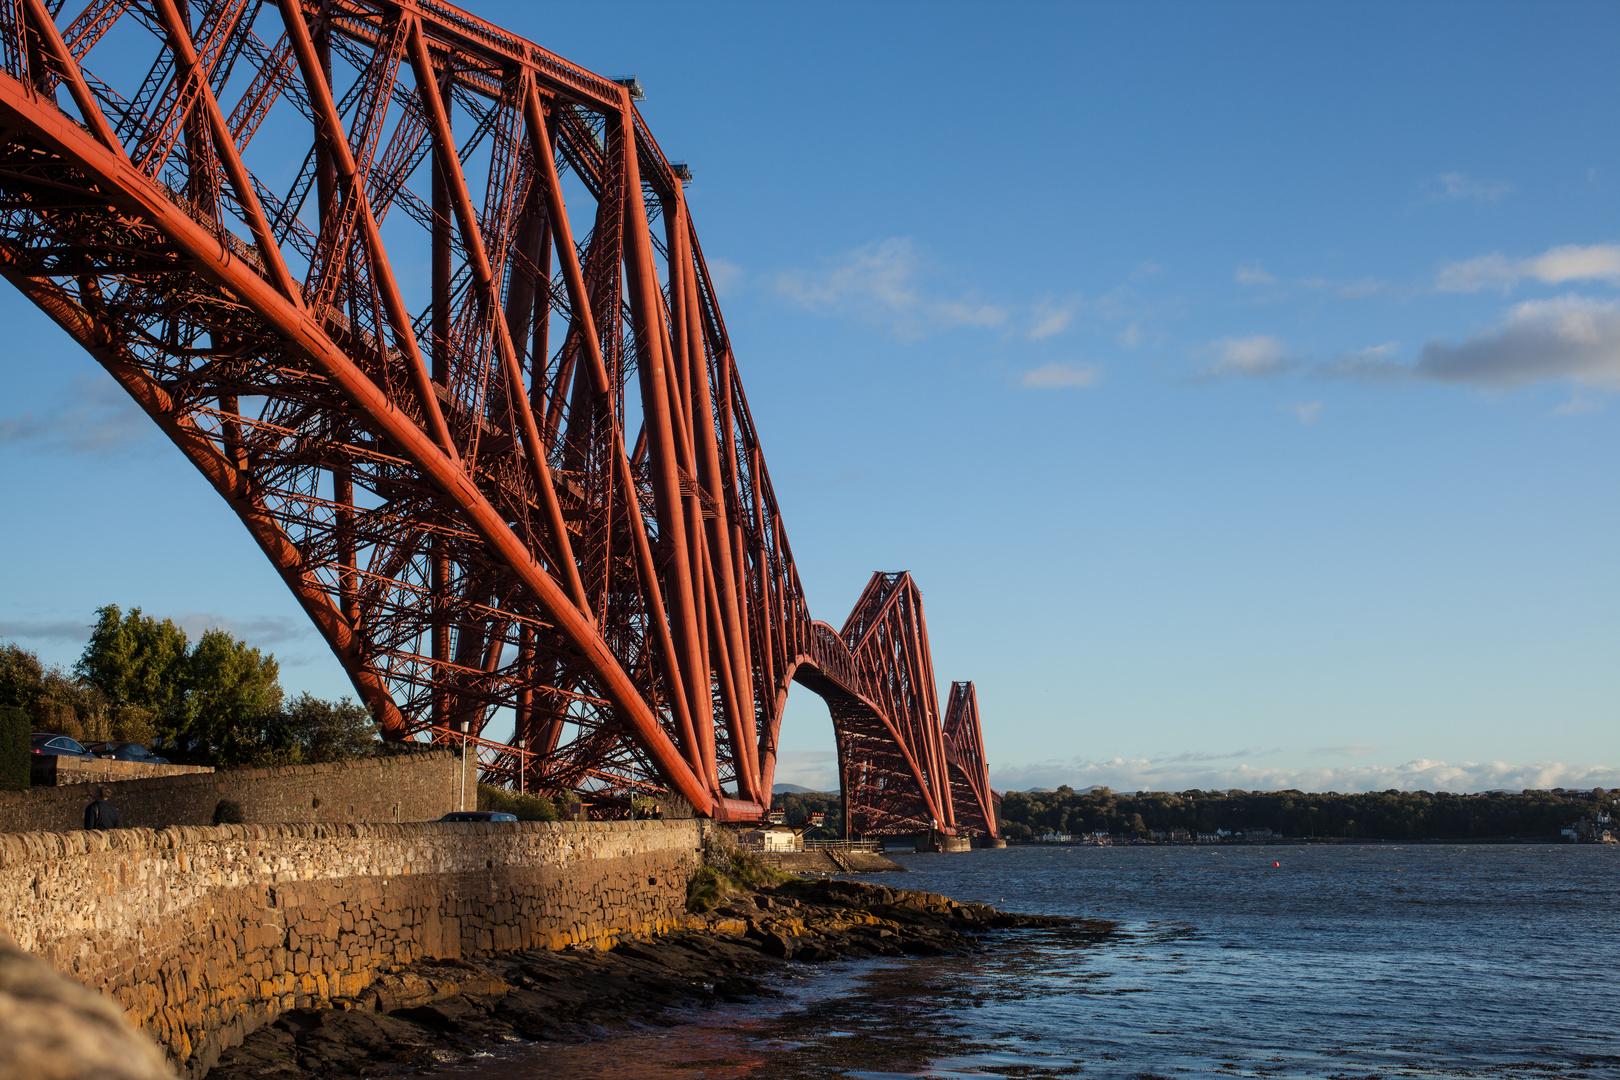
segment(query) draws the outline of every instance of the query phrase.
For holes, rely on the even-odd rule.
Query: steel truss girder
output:
[[[811,619],[682,184],[623,88],[460,10],[429,0],[97,0],[59,22],[41,0],[0,0],[0,272],[100,361],[229,503],[308,613],[391,739],[479,736],[498,715],[513,721],[513,746],[479,743],[486,777],[540,789],[581,789],[605,814],[636,791],[670,789],[709,817],[755,820],[770,802],[782,708],[794,679],[827,697],[837,730],[850,827],[863,832],[989,830],[977,718],[942,728],[920,596],[908,574],[876,574],[841,633]],[[385,244],[428,253],[432,281],[400,277]],[[272,181],[298,160],[306,164],[284,197]]]

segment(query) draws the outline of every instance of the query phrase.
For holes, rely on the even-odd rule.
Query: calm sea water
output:
[[[1620,849],[1595,846],[1382,846],[1371,847],[1021,848],[950,855],[898,856],[913,872],[882,880],[1017,911],[1097,917],[1118,921],[1112,932],[1038,931],[1006,935],[986,956],[853,962],[791,969],[780,1000],[682,1013],[678,1028],[636,1028],[597,1042],[517,1048],[452,1071],[479,1080],[548,1080],[784,1077],[1167,1077],[1368,1078],[1379,1077],[1620,1078]]]

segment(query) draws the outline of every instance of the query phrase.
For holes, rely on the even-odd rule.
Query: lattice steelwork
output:
[[[706,815],[749,821],[769,804],[782,706],[795,677],[832,701],[853,825],[862,832],[994,830],[993,814],[956,817],[952,765],[983,771],[979,736],[943,737],[919,596],[907,575],[876,575],[841,634],[810,619],[708,271],[682,195],[685,169],[667,161],[634,107],[635,85],[601,78],[472,15],[430,0],[97,0],[64,12],[61,0],[0,0],[0,271],[100,361],[232,506],[327,641],[391,739],[477,736],[504,711],[527,748],[482,754],[487,778],[584,792],[603,814],[638,790],[673,789]]]

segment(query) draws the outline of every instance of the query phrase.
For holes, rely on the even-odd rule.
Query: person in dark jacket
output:
[[[117,809],[108,801],[112,793],[111,788],[103,786],[98,790],[98,798],[87,807],[84,816],[84,829],[89,830],[105,830],[119,828],[121,823]]]

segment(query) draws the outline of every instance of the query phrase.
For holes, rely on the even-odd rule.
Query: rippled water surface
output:
[[[1078,915],[1118,920],[1115,932],[1037,931],[1002,935],[988,954],[973,957],[871,961],[792,968],[780,1000],[679,1014],[676,1028],[635,1028],[593,1043],[523,1047],[454,1071],[477,1080],[547,1080],[781,1077],[1124,1077],[1235,1076],[1285,1078],[1460,1077],[1620,1077],[1620,849],[1594,846],[1385,846],[1374,847],[1040,848],[898,857],[914,872],[877,879],[1022,912]]]

